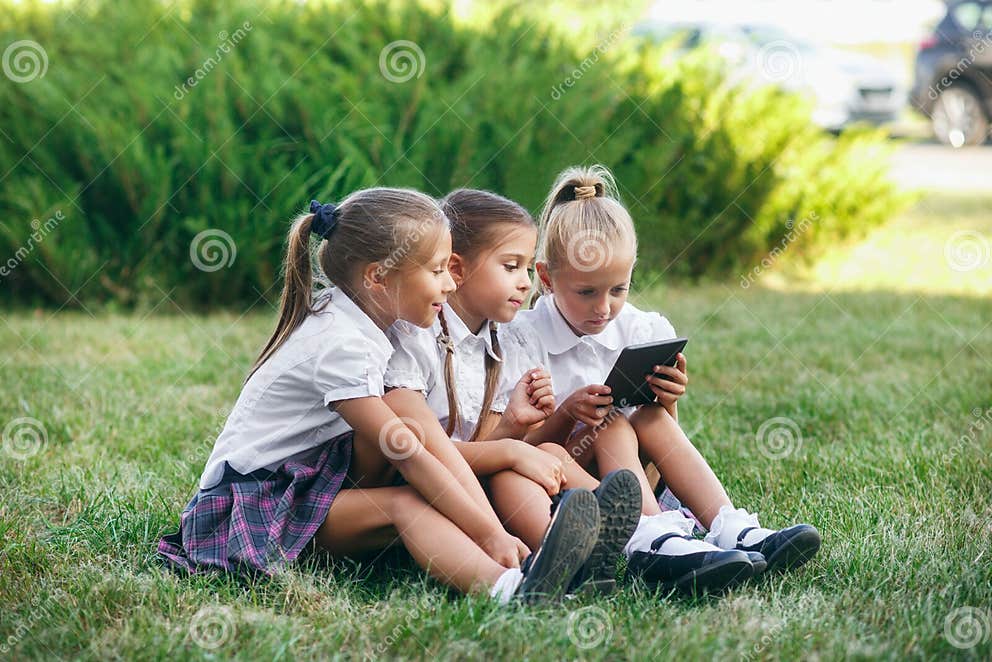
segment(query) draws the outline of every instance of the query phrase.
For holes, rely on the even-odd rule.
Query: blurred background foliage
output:
[[[639,274],[691,279],[732,276],[757,264],[806,218],[810,220],[788,239],[790,255],[813,257],[835,242],[865,233],[902,209],[907,200],[888,177],[884,134],[857,127],[834,137],[811,125],[808,105],[774,88],[732,85],[705,52],[674,61],[665,57],[665,47],[628,38],[621,4],[604,14],[598,3],[543,4],[498,2],[468,11],[459,4],[355,1],[300,4],[277,0],[88,2],[51,4],[0,2],[0,37],[38,41],[48,56],[46,75],[24,84],[0,79],[0,256],[23,255],[0,288],[5,303],[73,306],[91,302],[138,308],[161,300],[165,292],[183,306],[233,305],[277,298],[280,257],[289,220],[313,198],[335,200],[358,188],[380,185],[415,187],[435,196],[462,185],[495,190],[537,211],[557,171],[574,163],[602,163],[613,169],[640,232]],[[224,230],[237,244],[234,262],[216,273],[198,270],[189,256],[192,238],[207,229]],[[399,39],[414,42],[424,56],[412,78],[397,83],[382,74],[379,55]],[[34,242],[31,229],[60,213],[66,217],[51,234]],[[251,26],[226,54],[219,49],[243,26]],[[207,65],[210,70],[193,86],[183,83]]]

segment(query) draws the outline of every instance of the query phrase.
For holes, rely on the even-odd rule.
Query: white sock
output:
[[[499,604],[504,605],[509,603],[522,581],[523,575],[519,568],[510,568],[500,575],[490,591],[490,597],[496,599]]]
[[[751,527],[756,527],[747,533],[741,542],[746,546],[757,544],[776,531],[760,527],[756,514],[750,513],[744,509],[736,509],[732,506],[721,506],[718,514],[714,519],[704,540],[723,549],[735,549],[738,542],[737,537],[743,529]]]
[[[635,531],[631,538],[625,546],[624,551],[628,558],[635,552],[652,552],[651,545],[654,540],[667,533],[674,533],[681,535],[690,535],[693,530],[694,522],[683,515],[678,511],[666,511],[658,515],[648,516],[642,515]],[[665,541],[657,552],[667,555],[682,555],[704,551],[712,551],[716,548],[712,545],[696,539],[689,540],[681,537],[674,537]]]

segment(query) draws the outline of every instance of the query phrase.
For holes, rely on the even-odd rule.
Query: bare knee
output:
[[[568,461],[574,459],[562,445],[551,442],[545,442],[538,445],[537,448],[558,458],[563,461]]]
[[[421,495],[413,487],[407,486],[392,488],[387,511],[391,522],[395,524],[399,521],[408,520],[411,516],[421,512],[431,507]]]

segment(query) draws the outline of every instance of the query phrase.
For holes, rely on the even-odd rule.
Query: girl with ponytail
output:
[[[534,446],[520,440],[532,426],[539,424],[555,409],[548,372],[536,364],[502,371],[503,357],[497,330],[498,324],[510,322],[528,298],[538,230],[530,215],[520,205],[488,191],[461,189],[451,193],[440,203],[451,222],[453,252],[449,267],[457,288],[449,297],[435,323],[429,330],[399,321],[388,331],[395,348],[386,376],[387,399],[395,411],[421,428],[426,438],[447,441],[449,435],[474,472],[486,481],[492,504],[507,528],[533,547],[541,544],[556,527],[559,518],[575,509],[575,495],[593,489],[600,514],[598,535],[592,535],[593,551],[565,590],[584,588],[606,593],[615,587],[616,561],[640,515],[640,494],[636,476],[625,469],[604,478],[601,484],[572,460],[561,446],[553,443]],[[573,545],[590,545],[572,531]]]
[[[562,446],[585,467],[599,476],[623,467],[635,473],[640,486],[642,516],[625,549],[629,570],[648,581],[693,592],[722,590],[766,569],[788,569],[804,563],[819,550],[820,536],[814,527],[802,523],[779,531],[760,527],[756,515],[734,506],[711,468],[679,426],[677,404],[688,383],[685,355],[679,354],[676,367],[645,365],[646,378],[656,397],[655,403],[635,408],[616,409],[604,380],[625,346],[676,338],[672,324],[658,313],[641,311],[627,301],[638,242],[631,217],[619,200],[611,173],[601,166],[569,168],[559,175],[548,196],[540,217],[544,233],[535,266],[542,294],[532,310],[524,311],[500,331],[507,367],[542,363],[550,371],[557,408],[539,429],[529,431],[524,438],[533,443],[552,441]],[[677,509],[662,512],[645,473],[641,458],[654,463],[674,497],[683,502],[709,531],[704,541],[693,538],[694,522]]]
[[[289,232],[278,325],[258,356],[205,466],[197,491],[181,515],[179,532],[162,538],[157,551],[169,567],[188,574],[212,570],[272,574],[313,543],[335,556],[365,555],[401,541],[418,563],[436,578],[464,592],[484,591],[504,603],[516,595],[533,600],[546,596],[561,570],[561,554],[551,550],[522,573],[518,566],[529,551],[521,541],[506,532],[487,503],[480,485],[459,455],[433,442],[429,448],[383,400],[383,378],[393,348],[384,333],[397,319],[416,327],[431,327],[454,285],[447,268],[451,250],[450,223],[434,199],[410,189],[376,188],[355,192],[337,205],[311,202],[310,212],[296,218]],[[582,531],[582,523],[571,519],[561,526]]]

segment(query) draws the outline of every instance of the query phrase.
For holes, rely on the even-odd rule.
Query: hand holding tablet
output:
[[[605,382],[606,386],[610,387],[614,405],[621,408],[655,403],[656,397],[645,377],[652,373],[661,378],[668,379],[666,375],[654,372],[653,367],[657,365],[676,367],[677,356],[684,348],[688,341],[687,337],[630,346],[623,349]]]

